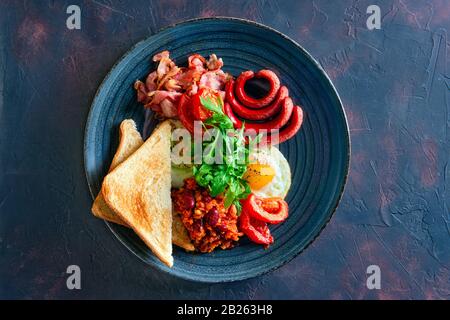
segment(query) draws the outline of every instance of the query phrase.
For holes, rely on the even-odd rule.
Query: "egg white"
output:
[[[275,170],[275,175],[271,181],[266,185],[259,189],[251,190],[256,195],[263,198],[272,197],[278,197],[285,198],[289,190],[291,183],[291,170],[288,162],[282,153],[274,146],[266,148],[261,148],[252,153],[251,158],[252,163],[256,163],[269,165]]]

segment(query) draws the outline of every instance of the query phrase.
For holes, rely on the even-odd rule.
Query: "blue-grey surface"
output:
[[[379,298],[450,298],[450,170],[449,166],[450,130],[449,73],[447,69],[450,4],[445,0],[428,2],[403,0],[377,1],[382,13],[381,30],[366,29],[366,9],[373,1],[290,1],[84,1],[1,1],[0,13],[0,298],[228,298],[340,298],[344,299]],[[238,16],[264,23],[279,30],[299,42],[319,60],[334,82],[341,96],[348,116],[352,141],[352,158],[350,176],[341,205],[323,233],[305,252],[277,271],[261,277],[237,283],[210,285],[187,282],[153,270],[136,258],[118,242],[104,224],[90,215],[91,200],[84,175],[83,162],[83,144],[84,126],[91,102],[98,86],[115,61],[131,46],[164,26],[189,18],[215,15]],[[82,8],[82,30],[68,30],[65,26],[67,5],[77,3]],[[66,267],[71,264],[80,265],[82,272],[82,289],[70,291],[66,287]],[[366,267],[372,264],[380,265],[382,278],[380,290],[367,290],[366,285]]]

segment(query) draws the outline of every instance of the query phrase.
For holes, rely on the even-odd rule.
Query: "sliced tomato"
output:
[[[272,244],[274,240],[266,223],[253,218],[243,209],[239,217],[240,223],[240,228],[243,233],[247,235],[250,240],[258,244],[262,244],[267,245]]]
[[[198,93],[193,96],[192,97],[192,105],[194,118],[197,120],[204,121],[210,117],[211,117],[212,113],[212,112],[204,107],[201,102],[201,98],[205,99],[208,98],[214,101],[216,101],[218,94],[217,92],[211,89],[205,88],[203,88],[198,91]]]
[[[192,107],[191,98],[190,98],[185,94],[183,94],[180,98],[178,106],[178,118],[179,116],[181,122],[186,129],[193,134],[194,132],[194,119],[195,121],[192,111]]]
[[[247,212],[251,217],[260,221],[275,224],[279,223],[285,220],[288,216],[288,205],[283,199],[279,198],[258,198],[255,194],[250,194],[248,198],[244,201],[243,211]]]
[[[270,213],[277,213],[281,209],[280,204],[280,198],[265,198],[259,200],[260,206],[266,211]]]

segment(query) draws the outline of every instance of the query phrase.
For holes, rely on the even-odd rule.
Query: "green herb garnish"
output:
[[[214,197],[220,194],[224,193],[224,206],[228,209],[233,203],[236,207],[239,214],[241,210],[241,205],[240,200],[247,198],[251,191],[249,185],[243,178],[245,172],[249,163],[249,156],[250,150],[259,139],[259,137],[253,139],[249,138],[249,144],[246,145],[244,133],[244,126],[238,130],[234,129],[233,124],[230,119],[223,111],[223,101],[219,95],[216,100],[201,97],[200,102],[204,107],[212,112],[212,116],[203,123],[205,129],[212,130],[214,137],[211,141],[201,142],[204,152],[201,164],[194,165],[193,171],[196,182],[201,186],[208,188],[210,194]],[[216,159],[222,159],[221,163],[216,163]],[[221,138],[223,142],[222,145],[218,147]],[[222,154],[215,154],[219,149]]]

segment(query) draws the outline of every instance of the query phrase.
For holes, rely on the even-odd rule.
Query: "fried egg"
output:
[[[251,189],[254,194],[260,197],[266,198],[271,197],[279,197],[284,198],[288,193],[291,183],[291,173],[289,163],[277,147],[272,146],[272,147],[256,149],[250,156],[250,162],[244,175],[244,179],[248,182]]]

